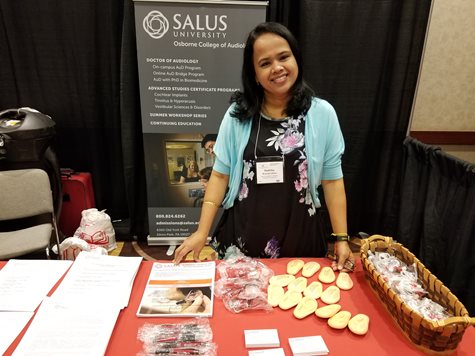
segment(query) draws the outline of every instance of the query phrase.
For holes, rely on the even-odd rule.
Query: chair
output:
[[[40,169],[22,169],[15,170],[0,171],[0,259],[8,259],[44,249],[48,258],[50,243],[54,233],[59,252],[59,237],[54,210],[53,197],[48,176],[46,172]]]

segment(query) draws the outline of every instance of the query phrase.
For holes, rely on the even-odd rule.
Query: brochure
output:
[[[176,265],[172,263],[154,263],[151,270],[137,313],[138,317],[211,317],[213,309],[213,294],[215,274],[215,261],[207,262],[183,263]]]

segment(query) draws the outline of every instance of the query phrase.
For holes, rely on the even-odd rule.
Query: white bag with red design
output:
[[[84,240],[89,244],[99,246],[105,248],[107,251],[111,251],[116,248],[115,232],[109,215],[105,213],[105,210],[99,212],[95,207],[90,209],[84,210],[81,212],[82,217],[80,225],[74,234],[74,236]]]
[[[77,237],[67,237],[60,245],[60,251],[63,260],[70,260],[74,261],[81,252],[85,251],[101,255],[109,255],[106,249],[97,245],[88,244],[87,242]],[[54,253],[58,254],[56,244],[52,248]]]

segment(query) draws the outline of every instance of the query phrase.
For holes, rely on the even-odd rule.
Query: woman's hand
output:
[[[204,246],[206,242],[207,238],[206,234],[203,234],[198,231],[196,231],[185,240],[175,251],[174,263],[177,264],[190,252],[193,251],[193,257],[195,261],[199,261],[199,255]]]
[[[348,241],[337,241],[334,245],[334,254],[336,258],[332,263],[332,268],[334,271],[351,272],[354,270],[355,264],[355,259],[349,245]]]

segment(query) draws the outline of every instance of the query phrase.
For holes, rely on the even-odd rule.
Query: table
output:
[[[226,310],[221,300],[215,297],[214,312],[210,322],[218,348],[218,355],[222,356],[247,355],[247,350],[244,346],[244,329],[265,329],[274,328],[278,329],[280,340],[286,355],[292,355],[287,338],[316,335],[321,335],[326,343],[331,355],[402,355],[407,356],[424,354],[406,338],[390,315],[375,295],[365,278],[361,263],[358,262],[355,272],[351,276],[355,286],[349,291],[342,291],[340,303],[343,310],[349,310],[352,314],[363,313],[370,317],[370,325],[368,333],[363,336],[354,335],[347,328],[343,330],[334,330],[327,325],[326,320],[312,315],[302,320],[296,319],[292,314],[292,310],[285,311],[275,308],[272,312],[256,311],[247,311],[236,315]],[[190,319],[184,318],[137,318],[136,314],[153,262],[144,260],[141,265],[134,283],[129,306],[121,312],[107,349],[106,355],[110,356],[135,355],[142,350],[142,344],[137,338],[138,328],[147,323],[174,323]],[[465,332],[463,339],[453,355],[472,355],[475,349],[475,327],[469,327]],[[267,259],[261,260],[277,274],[285,273],[288,258]],[[324,258],[310,259],[305,257],[304,261],[314,260],[320,263],[322,267],[330,265],[330,261]],[[8,349],[5,355],[11,354],[25,332],[23,332]],[[308,281],[317,280],[318,273]],[[1,268],[6,262],[0,262]]]

